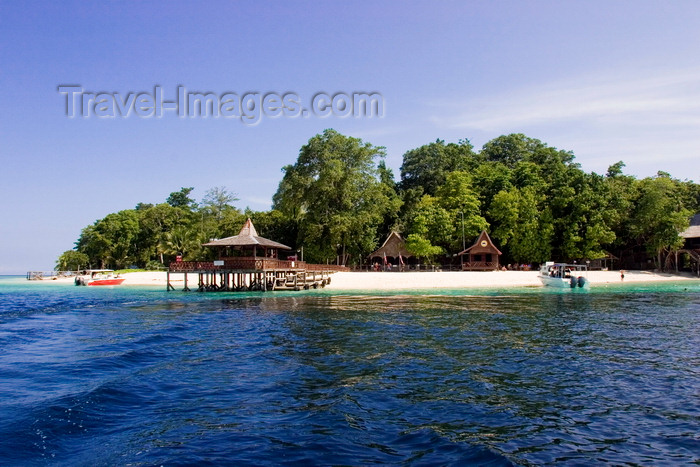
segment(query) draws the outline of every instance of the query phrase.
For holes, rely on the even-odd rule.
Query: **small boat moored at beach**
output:
[[[539,278],[544,285],[561,288],[582,288],[586,289],[590,288],[590,283],[587,277],[587,265],[547,262],[540,268]]]
[[[114,271],[109,269],[98,269],[96,270],[86,270],[75,278],[75,285],[92,286],[113,286],[122,284],[126,280],[118,275],[114,275]]]

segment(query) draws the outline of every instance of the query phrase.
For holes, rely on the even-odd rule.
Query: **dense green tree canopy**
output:
[[[55,270],[60,271],[75,271],[87,268],[89,265],[89,258],[86,254],[73,250],[67,250],[60,256],[56,262]]]
[[[439,139],[434,142],[406,152],[403,157],[403,163],[401,167],[401,189],[406,190],[420,188],[424,194],[434,195],[438,189],[445,181],[449,173],[458,170],[472,170],[477,164],[477,156],[473,151],[473,147],[468,140],[463,140],[456,144],[452,143],[448,144]]]
[[[273,199],[274,208],[296,222],[298,234],[295,248],[304,246],[307,260],[322,262],[337,260],[339,256],[344,263],[350,258],[358,260],[371,252],[378,239],[378,229],[388,212],[395,207],[387,193],[386,186],[380,179],[376,161],[385,155],[384,148],[376,147],[355,138],[344,136],[333,130],[326,130],[323,134],[313,137],[301,149],[296,163],[283,168],[284,176]]]
[[[612,163],[604,176],[583,171],[569,151],[559,150],[522,134],[502,135],[486,143],[477,153],[467,139],[455,144],[439,140],[405,152],[398,183],[384,161],[385,149],[328,129],[310,139],[300,150],[296,162],[285,167],[270,211],[240,211],[231,204],[238,198],[224,186],[209,189],[199,204],[191,198],[192,186],[171,193],[162,204],[140,203],[133,209],[110,214],[83,229],[74,249],[63,253],[57,262],[57,268],[96,267],[156,266],[166,264],[179,254],[188,259],[203,259],[212,253],[200,246],[210,239],[236,235],[247,217],[251,217],[261,235],[285,244],[297,252],[303,248],[307,262],[340,262],[361,265],[393,229],[405,237],[407,248],[422,260],[445,264],[456,261],[455,254],[473,242],[482,229],[487,229],[504,254],[502,262],[537,263],[549,260],[572,261],[590,260],[613,254],[625,267],[646,266],[645,253],[657,267],[664,267],[665,257],[684,244],[678,233],[687,227],[689,217],[700,210],[700,184],[675,179],[665,172],[641,180],[625,174],[623,161]]]
[[[167,198],[166,202],[173,207],[184,208],[188,208],[195,204],[195,201],[189,197],[190,193],[195,189],[192,187],[182,187],[179,191],[171,193]]]

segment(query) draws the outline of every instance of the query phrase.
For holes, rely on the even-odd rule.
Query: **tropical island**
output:
[[[248,218],[252,220],[259,235],[289,246],[289,256],[311,263],[342,265],[354,270],[369,270],[378,266],[371,256],[393,235],[400,235],[405,253],[382,259],[381,264],[410,272],[430,268],[444,271],[464,269],[464,251],[486,231],[501,253],[499,269],[530,269],[549,260],[597,264],[603,269],[675,271],[698,272],[698,254],[681,234],[689,229],[691,216],[700,211],[700,185],[660,171],[656,176],[640,179],[623,173],[624,162],[612,163],[606,174],[586,173],[575,161],[574,153],[557,149],[522,134],[503,135],[488,142],[477,152],[467,139],[452,144],[439,140],[405,152],[398,182],[384,161],[386,149],[330,129],[311,138],[300,150],[296,162],[282,168],[283,175],[269,211],[240,210],[232,205],[238,197],[224,186],[210,189],[199,203],[190,197],[193,187],[183,187],[158,204],[144,203],[106,216],[83,228],[74,246],[57,259],[56,270],[77,270],[87,268],[137,268],[161,270],[176,260],[193,261],[214,260],[214,252],[203,244],[236,235]]]

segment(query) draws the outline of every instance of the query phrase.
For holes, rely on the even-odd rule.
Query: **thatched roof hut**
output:
[[[380,248],[370,254],[369,257],[371,262],[383,262],[385,257],[388,263],[395,264],[399,264],[400,262],[399,258],[405,259],[414,256],[405,249],[405,243],[402,237],[397,232],[392,231],[388,236]]]
[[[679,234],[682,237],[688,239],[693,239],[700,238],[700,214],[695,214],[691,219],[689,227],[684,231]]]

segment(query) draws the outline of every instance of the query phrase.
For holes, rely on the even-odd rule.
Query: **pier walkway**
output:
[[[191,291],[190,284],[196,291],[262,291],[285,290],[300,290],[323,287],[331,282],[331,273],[350,270],[346,266],[310,264],[300,261],[283,260],[261,257],[238,257],[236,258],[225,258],[213,261],[181,261],[171,263],[167,275],[167,290],[176,290],[171,281],[171,274],[184,274],[184,286],[183,291]],[[193,282],[188,281],[191,275],[195,275]]]

